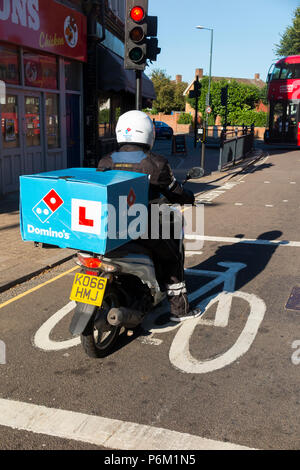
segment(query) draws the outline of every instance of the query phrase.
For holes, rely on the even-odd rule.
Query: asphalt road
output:
[[[190,294],[195,292],[193,303],[206,306],[206,312],[200,319],[187,322],[182,326],[165,324],[164,308],[145,325],[145,333],[140,332],[132,337],[122,336],[116,349],[109,357],[96,360],[87,357],[76,339],[76,346],[64,342],[71,339],[68,329],[72,313],[71,309],[58,321],[54,321],[47,334],[35,336],[47,320],[67,305],[74,272],[69,273],[50,283],[45,283],[75,266],[69,262],[2,294],[0,302],[0,339],[6,344],[6,364],[0,365],[0,406],[10,410],[5,418],[0,415],[0,449],[81,449],[128,448],[128,442],[142,442],[147,432],[148,443],[153,439],[152,430],[164,429],[160,437],[169,441],[170,448],[180,449],[180,443],[189,439],[197,445],[197,438],[211,439],[217,447],[225,443],[260,449],[300,449],[299,390],[300,368],[300,299],[293,310],[285,307],[294,287],[299,286],[300,245],[299,224],[300,202],[300,153],[295,151],[271,155],[247,173],[239,175],[223,188],[213,188],[201,200],[205,205],[205,244],[196,254],[188,253],[185,266],[193,269],[186,276]],[[115,439],[101,441],[85,438],[84,426],[77,426],[74,435],[65,429],[78,418],[77,413],[84,414],[86,424],[91,417],[107,418],[106,424],[117,423],[123,429]],[[66,410],[56,423],[49,410]],[[221,281],[209,292],[205,292],[205,285],[214,279]],[[18,412],[20,402],[24,406],[23,419]],[[29,417],[33,409],[38,411],[34,421]],[[134,436],[130,434],[132,426],[127,423],[135,423]],[[61,421],[66,419],[65,428],[61,430]],[[220,294],[225,283],[226,294]],[[205,300],[212,295],[210,304]]]

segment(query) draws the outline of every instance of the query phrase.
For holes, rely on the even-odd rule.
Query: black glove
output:
[[[195,200],[195,198],[194,194],[191,190],[185,189],[184,189],[182,197],[185,199],[184,202],[184,204],[194,204]]]

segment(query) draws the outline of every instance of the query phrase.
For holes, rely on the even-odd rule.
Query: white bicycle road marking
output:
[[[65,341],[55,341],[50,339],[50,335],[55,326],[67,315],[76,307],[76,302],[71,301],[47,320],[40,328],[37,332],[34,337],[34,344],[37,348],[42,349],[46,351],[56,351],[70,348],[76,346],[80,344],[80,337],[76,337]]]
[[[228,269],[222,272],[192,269],[185,269],[186,274],[195,276],[213,278],[212,280],[189,295],[189,301],[192,302],[208,293],[217,286],[224,284],[224,292],[206,298],[198,305],[204,312],[201,317],[177,324],[170,322],[159,325],[157,321],[166,310],[166,306],[162,306],[146,317],[143,322],[142,327],[150,335],[141,337],[141,342],[153,345],[160,345],[163,341],[152,336],[178,330],[170,347],[169,358],[174,367],[186,373],[207,373],[224,367],[235,361],[247,352],[253,343],[266,310],[266,306],[263,300],[254,295],[234,290],[237,273],[247,266],[241,263],[223,262],[217,265]],[[243,330],[234,345],[227,351],[216,358],[200,361],[192,357],[189,351],[189,342],[196,327],[202,325],[226,328],[228,324],[231,310],[233,297],[239,298],[249,303],[250,307],[250,312]],[[75,308],[75,302],[70,302],[51,317],[43,324],[34,337],[34,346],[47,351],[56,351],[71,348],[81,343],[79,337],[63,341],[55,341],[50,339],[50,334],[56,325]],[[207,320],[203,317],[213,304],[218,304],[214,320]]]
[[[233,293],[221,294],[226,297],[228,312],[225,313],[224,320],[228,320],[232,299],[234,297],[241,298],[249,303],[251,310],[245,326],[235,344],[227,351],[221,355],[215,358],[203,361],[195,359],[190,353],[189,348],[189,342],[196,326],[203,324],[209,324],[204,320],[197,318],[183,324],[173,340],[169,353],[170,362],[178,369],[186,373],[201,374],[215,371],[224,367],[234,362],[247,352],[252,345],[264,316],[266,309],[265,303],[255,295],[237,291]],[[210,300],[210,306],[219,301],[218,296]],[[218,326],[224,326],[220,324]]]

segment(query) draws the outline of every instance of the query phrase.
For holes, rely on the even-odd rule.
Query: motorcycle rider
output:
[[[129,111],[119,117],[116,128],[116,135],[119,146],[119,151],[110,153],[99,160],[98,167],[101,170],[111,169],[136,172],[148,174],[150,179],[149,200],[150,204],[161,197],[161,194],[167,198],[170,203],[193,204],[195,198],[192,192],[183,188],[177,181],[166,158],[151,151],[155,138],[155,128],[151,119],[144,113],[140,111]],[[201,315],[201,309],[190,310],[184,276],[184,256],[177,239],[139,239],[135,241],[151,252],[155,266],[160,266],[162,278],[165,285],[170,306],[170,321],[179,322]]]

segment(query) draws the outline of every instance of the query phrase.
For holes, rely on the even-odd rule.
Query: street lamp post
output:
[[[213,41],[213,29],[211,28],[207,28],[202,26],[198,26],[195,28],[200,29],[204,29],[209,30],[211,31],[211,35],[210,56],[209,77],[208,93],[206,98],[206,102],[205,123],[205,133],[204,138],[202,142],[201,162],[201,166],[204,170],[205,168],[205,143],[208,120],[208,117],[207,108],[210,104],[211,79],[212,77],[212,61]]]

